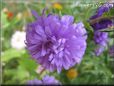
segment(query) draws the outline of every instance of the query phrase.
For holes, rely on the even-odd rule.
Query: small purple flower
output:
[[[108,41],[108,33],[107,32],[103,32],[98,31],[94,32],[94,42],[97,44],[102,46],[106,46]]]
[[[108,28],[109,26],[113,25],[113,21],[109,19],[105,19],[101,20],[93,24],[90,25],[93,27],[94,31],[94,41],[99,47],[95,49],[95,54],[98,56],[103,52],[106,45],[107,45],[108,37],[108,33],[106,32],[100,32],[99,30]],[[89,19],[91,20],[101,17],[104,13],[109,11],[113,6],[113,4],[109,3],[105,3],[105,4],[98,8],[98,9],[95,15],[94,15]]]
[[[59,84],[60,86],[60,82],[57,80],[52,76],[49,76],[47,75],[43,77],[42,82],[42,83],[50,85],[48,84]]]
[[[113,6],[113,4],[111,3],[105,3],[105,4],[98,8],[98,9],[95,15],[94,15],[89,19],[91,20],[101,17],[103,14],[104,13],[109,11]],[[108,28],[108,26],[112,25],[113,21],[109,19],[104,19],[100,21],[93,24],[91,24],[91,25],[95,31],[98,30]]]
[[[27,84],[30,85],[60,85],[61,83],[52,76],[51,76],[45,75],[47,76],[44,76],[42,80],[40,80],[36,79],[27,81]]]
[[[33,59],[34,59],[46,69],[50,70],[51,71],[57,70],[60,73],[62,69],[66,69],[66,70],[78,63],[80,63],[82,59],[85,52],[86,46],[86,41],[87,37],[85,28],[84,27],[83,23],[73,23],[74,20],[73,16],[65,15],[60,18],[59,16],[55,15],[50,15],[46,16],[43,11],[43,15],[39,17],[35,11],[33,11],[34,14],[33,14],[37,19],[36,21],[27,25],[26,43],[27,47],[27,48]]]
[[[108,27],[112,25],[112,21],[108,19],[104,19],[96,23],[91,25],[95,31],[108,28]]]
[[[33,79],[35,80],[31,80],[27,81],[27,84],[30,85],[35,85],[42,84],[42,81],[37,79]]]
[[[102,16],[104,12],[108,12],[113,6],[113,3],[108,3],[108,2],[102,5],[102,6],[98,8],[97,13],[99,16]]]
[[[108,39],[108,33],[107,32],[103,32],[95,31],[94,34],[94,40],[95,44],[99,45],[98,46],[95,50],[95,55],[98,56],[101,54],[102,54],[102,53],[107,45]]]

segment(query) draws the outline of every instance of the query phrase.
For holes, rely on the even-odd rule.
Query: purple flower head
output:
[[[61,83],[52,76],[51,76],[45,75],[47,76],[44,76],[42,80],[40,80],[36,79],[27,81],[27,84],[30,85],[60,85]]]
[[[113,25],[113,21],[109,19],[105,19],[101,20],[93,24],[90,25],[93,27],[94,31],[94,41],[99,47],[95,49],[95,54],[98,56],[103,52],[106,45],[107,45],[108,37],[108,33],[104,32],[99,32],[98,30],[104,29],[108,28],[108,27]],[[91,20],[101,17],[104,13],[109,11],[113,6],[113,4],[109,3],[105,3],[105,4],[98,8],[98,9],[95,15],[94,15],[89,19]]]
[[[43,77],[42,82],[42,83],[50,85],[48,84],[62,84],[52,76],[49,76],[47,75]]]
[[[95,31],[102,29],[104,29],[110,26],[111,24],[112,26],[112,21],[108,19],[104,19],[96,23],[91,25]]]
[[[103,52],[106,45],[107,45],[108,39],[108,33],[106,32],[95,31],[94,34],[94,41],[98,46],[95,50],[96,57],[97,55],[98,57],[101,53],[102,55],[102,51]]]
[[[27,84],[30,85],[35,85],[42,84],[42,81],[37,79],[33,79],[35,80],[31,80],[27,81]]]
[[[109,3],[105,3],[105,4],[98,8],[97,12],[96,13],[96,14],[91,17],[90,16],[90,20],[91,20],[101,17],[104,13],[109,11],[113,6],[113,4]],[[108,28],[109,25],[112,25],[113,21],[112,23],[112,20],[108,19],[104,19],[100,21],[93,24],[91,24],[91,25],[95,31],[98,30]]]
[[[98,8],[97,12],[99,16],[103,16],[101,15],[105,12],[107,12],[113,7],[113,3],[108,3],[108,2],[102,5],[102,6]]]
[[[36,15],[36,12],[32,12],[34,16],[38,19],[37,20],[27,25],[26,38],[26,42],[27,48],[33,59],[34,59],[39,63],[46,69],[47,69],[51,71],[57,70],[60,73],[62,69],[66,69],[66,70],[73,66],[81,61],[85,52],[86,46],[86,41],[87,37],[85,28],[84,27],[83,23],[73,23],[74,20],[73,16],[65,15],[61,17],[60,17],[56,15],[50,15],[46,16],[43,12],[43,15],[41,16]]]
[[[103,32],[98,31],[94,32],[94,42],[97,44],[102,46],[106,46],[108,41],[108,33],[107,32]]]

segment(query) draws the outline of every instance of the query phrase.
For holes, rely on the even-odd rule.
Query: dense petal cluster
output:
[[[113,4],[109,3],[105,3],[105,4],[98,8],[98,9],[95,15],[94,15],[89,19],[91,20],[101,17],[103,14],[104,13],[109,11],[113,6]],[[91,24],[91,25],[95,31],[98,30],[107,28],[107,27],[112,25],[113,23],[113,21],[109,19],[104,19],[100,21],[93,24]]]
[[[112,25],[113,25],[113,21],[109,19],[105,19],[101,20],[93,24],[89,24],[93,27],[94,31],[94,41],[99,47],[95,49],[95,54],[98,56],[103,52],[105,47],[107,44],[108,37],[108,33],[106,32],[100,32],[99,30],[107,28]],[[104,13],[109,11],[113,6],[113,4],[109,3],[105,3],[105,4],[98,8],[98,10],[97,10],[95,15],[94,15],[89,19],[91,20],[101,17]]]
[[[65,15],[60,18],[59,16],[55,15],[49,15],[47,16],[43,14],[42,16],[37,16],[36,12],[34,11],[33,10],[33,14],[37,19],[36,21],[27,25],[26,43],[27,47],[28,50],[32,57],[46,69],[48,69],[51,71],[57,70],[60,74],[60,72],[62,69],[66,69],[66,70],[73,66],[81,61],[85,52],[86,46],[86,42],[87,36],[86,31],[84,27],[83,23],[73,23],[74,20],[73,16]]]
[[[94,34],[94,40],[95,44],[99,45],[97,46],[99,47],[95,49],[95,54],[98,56],[104,51],[105,47],[106,45],[107,47],[108,37],[108,33],[106,32],[95,31]]]
[[[94,33],[94,40],[96,44],[98,44],[102,46],[106,46],[108,41],[108,33],[107,32],[103,32],[97,31],[95,32]]]
[[[42,80],[40,80],[36,79],[27,81],[27,84],[30,85],[60,85],[61,83],[52,76],[51,76],[45,75],[47,76],[44,76]]]

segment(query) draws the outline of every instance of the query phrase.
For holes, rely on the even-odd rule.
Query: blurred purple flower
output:
[[[87,37],[85,28],[84,27],[83,23],[76,23],[78,24],[73,23],[74,19],[73,16],[65,15],[60,18],[59,16],[55,15],[50,15],[46,16],[43,11],[43,15],[41,16],[35,15],[37,14],[34,10],[33,13],[32,11],[33,15],[38,19],[36,21],[27,25],[26,38],[26,42],[27,48],[32,57],[45,68],[50,70],[51,71],[57,70],[60,73],[62,69],[66,69],[66,70],[73,66],[81,61],[85,52],[86,46],[86,41]]]
[[[111,57],[114,57],[114,45],[112,45],[109,49],[109,53]]]
[[[105,29],[112,25],[113,25],[113,24],[112,20],[108,19],[104,19],[102,20],[101,20],[93,24],[90,25],[93,27],[94,31],[94,41],[99,47],[95,49],[95,54],[98,56],[103,52],[106,45],[107,45],[108,37],[108,33],[106,32],[101,32],[97,30]],[[109,11],[113,6],[113,4],[106,2],[108,3],[106,3],[100,7],[98,9],[95,15],[94,15],[89,19],[91,20],[101,17],[104,13]]]
[[[108,19],[104,19],[96,23],[91,25],[95,31],[98,30],[105,29],[109,27],[110,26],[112,26],[112,21]]]
[[[97,44],[105,47],[107,45],[108,39],[108,33],[107,32],[103,32],[98,31],[94,32],[94,42]]]
[[[101,54],[102,54],[102,53],[107,45],[108,39],[108,33],[107,32],[103,32],[95,31],[94,34],[94,41],[98,46],[95,50],[95,55],[98,56]]]
[[[35,80],[31,80],[27,81],[27,84],[30,85],[35,85],[42,84],[42,81],[37,79],[33,79]]]
[[[47,75],[43,77],[42,82],[43,83],[48,85],[51,84],[60,84],[58,85],[62,84],[52,76],[49,76]]]
[[[44,76],[42,80],[40,80],[36,79],[27,81],[27,84],[30,85],[60,85],[61,83],[52,76],[51,76],[45,75],[47,76]]]
[[[96,16],[97,14],[99,18],[101,15],[102,17],[103,13],[107,12],[113,7],[113,3],[106,2],[106,3],[102,5],[102,6],[98,8]]]
[[[104,13],[109,11],[113,6],[113,4],[111,3],[107,3],[109,2],[106,3],[100,7],[98,9],[95,15],[93,15],[90,19],[90,20],[98,18],[102,16],[103,14]],[[112,20],[108,19],[104,19],[100,21],[93,24],[91,24],[91,25],[95,31],[98,30],[108,28],[108,26],[112,25],[113,21],[112,23]]]
[[[102,46],[100,46],[96,48],[95,51],[95,55],[97,56],[101,55],[104,50],[104,47]]]

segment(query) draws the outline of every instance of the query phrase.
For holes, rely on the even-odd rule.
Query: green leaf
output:
[[[104,17],[109,16],[114,16],[114,8],[111,8],[109,11],[104,13],[103,15]]]
[[[34,73],[38,65],[33,59],[29,58],[29,56],[25,57],[27,56],[25,56],[20,59],[22,60],[19,60],[19,62],[21,66],[22,67],[27,70],[33,74],[36,74]]]
[[[2,61],[6,62],[14,58],[18,58],[22,56],[21,55],[25,53],[25,50],[24,49],[22,50],[11,49],[13,48],[9,49],[3,52],[1,60]]]
[[[29,77],[29,72],[24,69],[20,66],[19,66],[16,72],[14,77],[13,78],[13,79],[17,79],[22,80],[25,78]]]
[[[1,12],[1,19],[2,21],[1,22],[3,26],[2,28],[5,28],[9,26],[10,24],[7,19],[7,15],[2,11]]]

